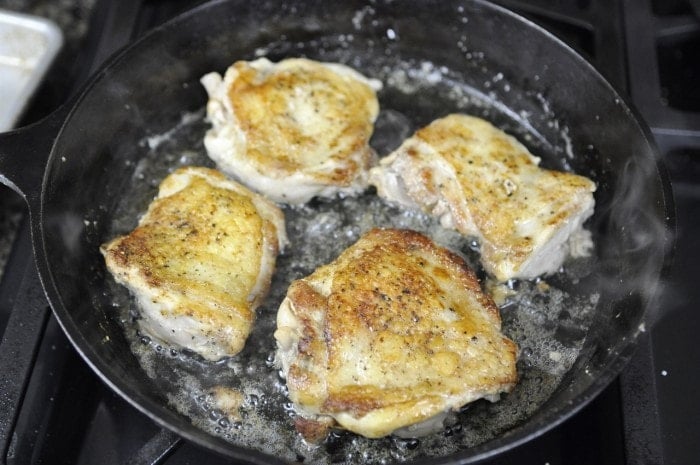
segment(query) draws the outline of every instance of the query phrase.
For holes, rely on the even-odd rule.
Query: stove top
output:
[[[484,464],[606,464],[694,464],[700,456],[700,441],[695,440],[700,404],[693,388],[699,379],[700,351],[692,343],[700,328],[700,314],[694,306],[700,299],[700,288],[694,282],[700,268],[694,258],[700,257],[700,224],[694,220],[700,212],[700,85],[700,60],[696,51],[700,44],[700,22],[687,0],[501,0],[497,2],[526,16],[553,32],[588,58],[609,81],[632,100],[653,131],[673,184],[677,210],[677,237],[675,259],[667,275],[654,325],[642,335],[636,355],[621,375],[592,402],[563,424],[535,439]],[[76,353],[63,334],[46,303],[33,266],[28,224],[22,203],[10,190],[0,185],[0,271],[0,439],[0,460],[5,464],[103,464],[146,463],[151,464],[230,463],[162,429],[107,388]],[[192,1],[131,0],[129,1],[55,2],[85,19],[85,34],[70,42],[22,122],[30,123],[57,107],[86,80],[114,50],[192,5]]]

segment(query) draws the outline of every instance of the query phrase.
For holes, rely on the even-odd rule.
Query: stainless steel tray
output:
[[[14,127],[63,43],[63,36],[61,30],[52,22],[44,18],[22,14],[0,9],[0,131],[5,131]]]

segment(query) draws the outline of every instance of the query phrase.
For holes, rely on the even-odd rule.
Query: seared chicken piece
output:
[[[254,312],[268,291],[277,255],[287,242],[283,213],[276,205],[227,178],[220,172],[206,168],[187,167],[179,169],[162,181],[157,198],[151,204],[136,229],[103,245],[101,249],[108,269],[117,281],[127,287],[135,297],[141,314],[138,323],[141,331],[163,342],[191,350],[212,361],[238,353],[243,347],[254,320]]]
[[[287,59],[275,64],[264,58],[249,62],[239,61],[230,66],[223,77],[216,73],[209,73],[200,80],[209,94],[207,114],[212,126],[204,140],[207,152],[221,170],[235,177],[249,187],[276,201],[293,204],[304,203],[314,196],[331,197],[337,193],[357,194],[367,187],[367,171],[376,157],[368,144],[379,109],[375,91],[381,88],[381,82],[367,78],[350,68],[340,64],[318,62],[306,59]]]
[[[583,176],[538,168],[539,160],[514,138],[479,118],[457,114],[453,114],[437,120],[418,131],[370,171],[370,183],[376,186],[378,195],[392,202],[429,213],[439,218],[443,226],[455,229],[464,235],[476,237],[480,242],[482,264],[486,271],[502,282],[514,278],[529,279],[558,270],[571,252],[585,255],[592,244],[582,225],[593,213],[595,184]]]
[[[419,436],[420,428],[411,431],[411,425],[423,423],[480,398],[496,401],[502,392],[509,392],[517,381],[515,344],[501,333],[500,315],[493,301],[482,291],[474,274],[460,257],[436,245],[427,237],[409,230],[373,229],[345,251],[332,263],[319,268],[309,276],[292,283],[277,315],[277,359],[286,378],[290,398],[301,418],[296,424],[301,433],[310,432],[318,438],[314,425],[322,427],[336,422],[340,427],[373,439],[395,432]]]

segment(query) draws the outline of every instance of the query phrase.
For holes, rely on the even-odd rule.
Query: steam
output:
[[[669,219],[664,216],[664,199],[656,197],[660,190],[658,169],[655,160],[651,157],[634,156],[625,161],[616,180],[609,204],[605,210],[597,212],[597,229],[601,232],[598,241],[599,268],[601,272],[598,283],[605,290],[607,295],[614,299],[624,299],[637,296],[646,308],[646,315],[640,315],[640,324],[650,326],[658,320],[661,310],[657,300],[662,287],[660,275],[668,254],[671,242],[671,233],[667,225]]]

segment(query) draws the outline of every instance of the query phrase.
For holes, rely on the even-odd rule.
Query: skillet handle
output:
[[[42,179],[51,150],[55,140],[71,107],[68,102],[52,113],[36,123],[8,132],[0,133],[0,183],[4,184],[16,191],[28,203],[30,214],[37,212],[40,205],[42,186]]]

